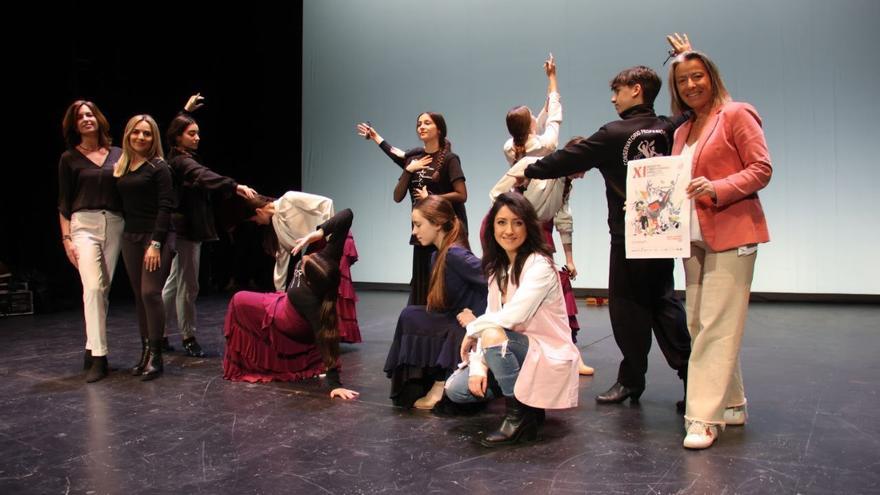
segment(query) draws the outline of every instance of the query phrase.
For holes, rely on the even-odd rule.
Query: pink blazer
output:
[[[482,323],[509,329],[526,335],[529,339],[529,348],[514,387],[515,398],[530,406],[547,409],[560,409],[576,407],[578,402],[578,375],[579,351],[572,341],[566,308],[557,272],[549,261],[542,255],[532,254],[524,263],[518,286],[511,280],[508,286],[509,297],[506,305],[502,307],[502,296],[495,280],[489,280],[488,305],[487,312],[469,326]]]
[[[769,242],[769,234],[761,204],[757,192],[769,183],[772,173],[771,161],[761,125],[761,119],[754,107],[746,103],[728,102],[720,107],[707,124],[695,150],[692,166],[692,177],[704,176],[713,183],[717,198],[714,204],[708,196],[700,197],[695,203],[697,216],[704,241],[712,251],[723,251],[750,244]],[[676,130],[672,154],[680,155],[693,123],[689,121]]]

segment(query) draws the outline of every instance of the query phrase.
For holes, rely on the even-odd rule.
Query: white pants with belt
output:
[[[123,216],[107,210],[81,210],[71,214],[70,227],[71,240],[78,254],[78,268],[83,288],[83,300],[86,331],[86,349],[91,350],[92,356],[105,356],[108,352],[106,329],[106,319],[109,302],[109,294],[115,269],[120,252],[121,240],[124,223]]]

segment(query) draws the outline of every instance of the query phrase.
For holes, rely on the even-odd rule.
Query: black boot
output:
[[[159,377],[163,373],[162,344],[161,340],[157,341],[149,341],[149,359],[141,377],[141,381],[148,381]]]
[[[108,375],[108,362],[106,356],[94,356],[91,361],[91,365],[86,376],[86,382],[91,383],[96,382],[104,378]]]
[[[183,346],[186,356],[191,357],[204,357],[205,353],[194,337],[191,337],[183,340]]]
[[[602,404],[615,404],[623,402],[628,398],[630,398],[632,402],[638,402],[639,398],[645,389],[641,388],[630,388],[623,385],[619,382],[616,382],[612,387],[602,394],[596,396],[596,402]]]
[[[84,354],[83,369],[85,371],[89,371],[92,366],[92,362],[93,358],[92,356],[92,352],[90,349],[86,349]]]
[[[175,351],[175,348],[171,345],[169,340],[167,336],[162,338],[161,343],[161,347],[163,352],[171,352]]]
[[[138,362],[131,370],[131,374],[134,376],[140,376],[143,372],[147,365],[149,358],[149,345],[147,339],[142,339],[142,353]]]
[[[530,407],[520,402],[514,397],[505,397],[506,405],[506,415],[498,429],[487,434],[480,442],[484,447],[491,447],[514,444],[521,441],[536,440],[539,426],[539,409]]]

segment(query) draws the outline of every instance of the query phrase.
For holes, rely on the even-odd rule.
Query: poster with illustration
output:
[[[681,258],[690,256],[690,201],[687,197],[686,189],[690,180],[690,165],[679,156],[655,157],[628,161],[626,186],[627,190],[625,224],[626,257],[630,259],[639,258]]]

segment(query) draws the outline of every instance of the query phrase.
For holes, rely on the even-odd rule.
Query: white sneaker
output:
[[[693,421],[688,428],[687,434],[683,442],[683,447],[690,449],[704,449],[710,447],[714,442],[718,435],[718,429],[717,425],[711,425],[697,421]]]
[[[726,425],[740,426],[746,423],[748,416],[746,404],[740,405],[742,406],[729,407],[724,410],[723,415],[723,419]]]

